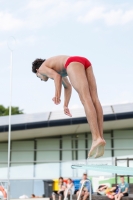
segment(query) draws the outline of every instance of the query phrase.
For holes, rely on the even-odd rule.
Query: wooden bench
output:
[[[99,195],[95,194],[92,194],[92,200],[108,200],[110,199],[106,196]],[[129,196],[123,197],[122,196],[122,200],[133,200],[133,194],[129,194]],[[89,199],[88,198],[88,200],[89,200]]]
[[[107,196],[97,195],[97,193],[93,193],[92,196],[92,200],[110,200]],[[133,200],[133,194],[129,194],[129,196],[123,197],[122,196],[122,200]],[[77,200],[77,199],[76,195],[73,195],[72,198],[72,200]],[[56,197],[56,200],[58,200],[58,197]],[[70,199],[70,197],[67,198]],[[86,199],[89,200],[89,198]]]
[[[29,198],[26,200],[33,200],[31,199],[38,200],[50,200],[50,198],[45,198],[41,197],[43,198],[39,197],[41,198]],[[13,200],[21,200],[19,199],[10,199]]]
[[[110,199],[106,196],[98,195],[95,193],[93,194],[92,195],[92,200],[108,200]],[[129,196],[123,197],[122,196],[122,200],[133,200],[133,194],[129,194]],[[73,200],[77,200],[76,195],[73,195],[72,198]],[[89,200],[89,199],[90,198],[86,199]]]
[[[133,184],[129,184],[129,193],[130,191],[129,196],[124,197],[123,196],[121,200],[133,200]],[[107,196],[97,195],[97,193],[93,193],[92,196],[92,200],[110,200]],[[75,194],[72,196],[72,200],[77,200],[77,198]],[[116,186],[116,184],[112,184],[112,186]],[[57,196],[56,199],[57,200],[58,200]],[[69,196],[68,199],[70,199]],[[86,199],[89,200],[89,199],[90,198]]]

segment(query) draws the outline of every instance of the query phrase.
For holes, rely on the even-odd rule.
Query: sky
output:
[[[21,1],[15,0],[0,0],[0,103],[6,107],[10,104],[10,78],[11,56],[11,51],[9,48],[13,49],[13,65],[12,88],[12,105],[17,106],[25,112],[23,113],[35,113],[59,110],[63,110],[63,87],[62,89],[61,104],[57,106],[53,103],[52,99],[54,95],[55,90],[53,81],[43,82],[38,79],[31,69],[33,61],[37,58],[41,58],[45,59],[57,55],[77,55],[86,57],[91,61],[96,79],[99,99],[102,105],[109,105],[133,102],[133,0],[114,0],[110,1],[104,0],[25,0]],[[70,109],[83,107],[76,93],[73,88],[71,100],[69,106]]]

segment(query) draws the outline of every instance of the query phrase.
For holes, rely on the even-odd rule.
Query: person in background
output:
[[[83,198],[81,199],[85,200],[89,197],[90,193],[90,182],[85,182],[81,193],[80,199]],[[85,180],[89,180],[87,177],[87,175],[88,174],[84,173],[81,181],[80,182],[80,187],[81,189],[82,185]],[[77,190],[76,196],[78,197],[80,190],[80,188],[78,192]],[[93,193],[92,183],[91,186],[91,193]]]
[[[52,196],[53,200],[55,200],[56,194],[59,198],[59,200],[62,200],[64,196],[64,192],[66,188],[66,183],[62,182],[64,181],[62,176],[61,178],[60,176],[59,181],[59,190],[58,191],[54,191],[52,194]]]
[[[104,195],[102,196],[106,195],[108,198],[113,199],[115,198],[115,196],[119,191],[119,186],[117,185],[113,187],[109,187],[106,185],[100,185],[98,189],[97,190],[97,194],[100,195]]]
[[[117,184],[116,186],[109,188],[108,187],[105,191],[107,197],[111,199],[114,199],[116,194],[119,192],[119,187]]]
[[[124,196],[128,196],[129,192],[129,184],[125,182],[124,177],[125,176],[120,176],[120,179],[121,183],[119,185],[119,191],[115,196],[115,200],[119,200]]]
[[[43,198],[39,196],[35,196],[35,194],[31,194],[31,197],[29,198]]]
[[[64,194],[65,198],[67,198],[67,194],[68,195],[72,194],[73,196],[74,192],[74,188],[75,190],[73,182],[71,178],[68,178],[67,181],[66,188]]]
[[[35,198],[37,197],[33,194],[31,194],[31,198]]]
[[[106,195],[106,189],[109,187],[106,185],[100,185],[97,190],[97,194],[100,195]]]

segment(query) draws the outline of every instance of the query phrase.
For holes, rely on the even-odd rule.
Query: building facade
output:
[[[92,141],[90,129],[87,123],[84,111],[83,109],[72,110],[73,117],[71,118],[64,116],[62,111],[58,112],[54,112],[33,114],[28,114],[12,116],[11,148],[10,151],[10,179],[13,180],[31,180],[35,179],[37,180],[58,178],[59,176],[77,178],[81,177],[84,171],[80,170],[71,169],[71,164],[85,164]],[[88,163],[95,164],[101,163],[106,164],[111,164],[115,165],[116,159],[124,159],[122,160],[117,160],[117,165],[122,166],[127,166],[133,167],[133,103],[128,104],[123,104],[111,106],[103,106],[104,118],[104,137],[106,141],[104,157],[96,159],[92,158],[88,160]],[[7,181],[8,151],[8,116],[4,117],[0,117],[0,180]],[[102,172],[89,171],[88,175],[92,177],[97,177],[101,176],[108,177],[114,176],[114,174],[109,174]],[[128,162],[126,158],[130,158]]]

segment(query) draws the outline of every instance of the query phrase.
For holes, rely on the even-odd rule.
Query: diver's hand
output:
[[[72,117],[72,116],[68,108],[69,107],[64,106],[64,114],[68,115],[68,116]]]
[[[60,104],[61,100],[57,97],[53,97],[52,99],[53,101],[56,105]]]

